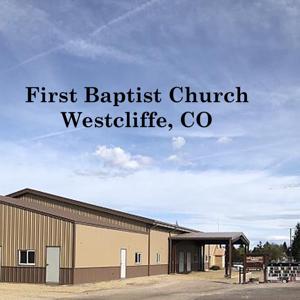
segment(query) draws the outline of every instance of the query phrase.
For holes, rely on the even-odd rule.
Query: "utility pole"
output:
[[[291,255],[292,251],[292,228],[289,229],[290,233],[290,238],[289,249],[288,253],[289,251],[288,258],[288,259],[291,263],[292,259],[292,253]]]

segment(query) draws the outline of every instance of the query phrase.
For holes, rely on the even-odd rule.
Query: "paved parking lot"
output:
[[[103,300],[202,300],[238,300],[242,299],[253,300],[279,300],[283,299],[294,300],[300,300],[300,284],[274,284],[255,286],[256,285],[227,286],[223,283],[210,284],[209,286],[204,282],[199,283],[199,281],[184,281],[175,285],[137,288],[129,290],[98,292],[80,296],[80,299],[87,299],[92,300],[96,299]]]
[[[242,299],[253,300],[296,300],[300,299],[300,284],[294,285],[296,284],[290,284],[283,286],[276,286],[275,287],[273,283],[272,286],[256,288],[251,288],[247,287],[235,290],[228,291],[221,295],[216,294],[208,296],[195,298],[195,299],[216,300],[238,300]]]

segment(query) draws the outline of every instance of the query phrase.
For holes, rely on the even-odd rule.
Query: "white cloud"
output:
[[[272,235],[268,237],[268,240],[275,241],[280,241],[289,240],[289,236],[287,235]]]
[[[227,144],[231,142],[232,142],[232,138],[225,136],[221,136],[223,137],[218,138],[217,143],[223,144]]]
[[[194,163],[193,163],[182,156],[180,155],[172,154],[174,155],[170,155],[167,159],[167,161],[174,163],[175,163],[179,166],[184,167],[189,167],[194,165]]]
[[[150,165],[152,161],[151,157],[139,155],[132,155],[128,152],[119,147],[108,147],[105,145],[101,145],[96,149],[95,155],[101,159],[106,167],[115,169],[119,169],[122,171],[136,171]]]
[[[64,155],[65,160],[59,160],[61,153],[56,151],[52,152],[42,144],[38,146],[31,143],[25,146],[1,143],[0,154],[1,175],[0,173],[1,190],[0,194],[5,194],[24,187],[30,187],[98,204],[168,221],[178,220],[179,224],[206,231],[215,231],[219,222],[221,231],[244,231],[254,245],[257,240],[275,239],[285,238],[288,234],[288,228],[294,227],[296,220],[288,218],[283,219],[276,216],[284,214],[299,214],[300,210],[299,200],[300,194],[300,189],[273,189],[279,185],[292,185],[300,181],[299,176],[282,176],[260,171],[201,171],[163,170],[155,167],[145,168],[151,160],[149,157],[131,154],[119,147],[100,146],[97,150],[99,158],[103,161],[107,169],[111,169],[115,172],[127,172],[131,176],[106,176],[105,180],[100,176],[81,176],[73,171],[80,168],[80,158],[76,156]],[[258,214],[268,214],[272,207],[271,217],[256,218]],[[83,163],[86,168],[88,164],[84,158]],[[102,169],[97,165],[94,170]]]
[[[99,57],[110,57],[122,61],[132,63],[143,63],[144,59],[136,54],[132,55],[124,51],[117,49],[112,46],[106,46],[100,43],[101,41],[99,43],[81,39],[76,39],[78,40],[73,40],[68,42],[65,46],[65,50],[74,55],[81,57],[86,57],[90,58],[95,59]]]
[[[24,5],[21,7],[17,1],[5,2],[0,11],[0,31],[8,40],[12,40],[17,35],[18,42],[23,41],[28,46],[34,45],[34,49],[43,49],[32,52],[34,54],[24,60],[23,56],[20,62],[3,71],[5,73],[49,55],[61,50],[67,50],[70,54],[87,57],[109,56],[126,61],[140,63],[141,59],[139,56],[130,54],[117,49],[114,47],[106,47],[102,45],[101,33],[106,32],[108,33],[113,27],[126,26],[126,22],[131,20],[132,17],[143,13],[159,2],[159,0],[149,0],[122,13],[118,16],[113,18],[106,23],[96,27],[93,31],[85,32],[84,39],[79,38],[79,35],[75,33],[82,30],[68,30],[69,26],[62,26],[60,21],[58,25],[49,18],[49,13],[30,4]],[[99,44],[91,43],[87,40],[95,40],[96,36],[101,38]],[[21,48],[14,45],[16,41],[14,41],[12,51],[16,48]],[[77,22],[82,28],[84,22]],[[88,13],[84,10],[83,17]],[[81,16],[78,11],[76,15]],[[37,43],[39,43],[40,48],[37,47]],[[15,23],[10,21],[15,19]],[[70,25],[65,22],[63,24]],[[22,34],[20,35],[20,29]]]
[[[175,162],[179,160],[179,157],[178,156],[174,154],[175,155],[171,155],[166,159],[169,161],[175,161]]]
[[[172,145],[174,149],[179,149],[183,147],[186,143],[186,140],[182,137],[178,136],[180,137],[173,137],[172,140]]]

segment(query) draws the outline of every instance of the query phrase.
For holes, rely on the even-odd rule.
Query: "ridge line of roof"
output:
[[[96,211],[100,211],[108,214],[115,215],[136,221],[142,222],[154,226],[159,226],[165,228],[171,228],[175,230],[183,231],[188,232],[197,232],[197,230],[192,229],[161,221],[144,217],[129,213],[124,212],[117,210],[104,207],[93,204],[86,202],[84,202],[66,197],[64,197],[49,193],[29,188],[25,188],[10,194],[6,195],[6,197],[16,198],[16,197],[27,194],[31,194],[43,197],[57,201],[60,201],[64,203],[71,204],[76,206],[85,208]]]
[[[14,198],[7,196],[0,195],[0,204],[2,204],[18,208],[19,209],[23,209],[39,214],[49,216],[52,218],[57,218],[70,222],[76,222],[76,220],[75,219],[68,216],[58,215],[52,212],[53,211],[49,212],[49,210],[38,209],[29,205],[29,206],[24,205],[21,203],[17,203],[14,201],[11,200],[16,200],[16,198]]]

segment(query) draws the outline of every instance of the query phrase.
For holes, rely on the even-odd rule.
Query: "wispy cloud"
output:
[[[167,157],[167,161],[172,163],[176,165],[175,166],[183,167],[188,168],[186,167],[190,167],[194,165],[192,162],[185,158],[184,157],[183,155],[179,154],[173,154]]]
[[[204,158],[211,158],[216,157],[229,156],[234,155],[240,153],[244,153],[251,152],[264,149],[272,148],[272,147],[286,144],[286,142],[285,140],[281,140],[276,142],[264,144],[253,146],[242,148],[240,148],[237,150],[226,151],[204,155],[193,158],[193,162],[194,161],[200,160]],[[294,138],[293,141],[299,141],[299,138]]]
[[[21,140],[21,142],[32,142],[41,140],[53,137],[61,136],[75,132],[85,129],[82,126],[81,128],[71,129],[60,131],[48,133],[47,134],[41,135],[24,140]]]
[[[176,137],[173,137],[172,140],[172,145],[175,150],[181,149],[186,143],[186,142],[185,138],[184,138],[180,136]]]
[[[47,1],[2,1],[0,13],[1,65],[2,72],[18,71],[2,76],[1,122],[0,137],[1,193],[10,192],[26,185],[51,192],[145,214],[165,218],[203,230],[216,230],[219,222],[220,230],[245,231],[251,240],[284,237],[297,220],[299,192],[299,130],[299,45],[300,5],[294,1],[229,1],[225,3],[213,1],[145,1],[57,1],[55,7]],[[156,109],[175,125],[172,132],[157,129],[109,129],[65,130],[57,117],[63,105],[28,105],[20,103],[24,97],[24,84],[42,84],[53,90],[81,89],[84,84],[99,86],[100,90],[118,91],[139,86],[148,90],[159,88],[165,91],[174,85],[191,86],[195,91],[210,90],[223,91],[240,84],[249,94],[249,103],[245,105],[190,103],[173,104],[165,99],[158,106],[130,105],[132,110]],[[213,116],[213,124],[208,128],[183,128],[180,124],[180,115],[185,111],[201,111],[208,110]],[[107,105],[83,105],[78,103],[63,107],[80,111],[89,116],[120,113]]]
[[[123,150],[114,151],[113,147],[104,149],[105,154],[101,153],[100,162],[105,156],[107,167],[102,168],[101,164],[96,165],[97,159],[93,164],[94,168],[83,170],[75,159],[71,165],[69,161],[55,161],[55,156],[46,161],[44,152],[48,149],[39,149],[33,159],[32,149],[20,148],[18,152],[6,153],[1,146],[0,154],[5,160],[1,161],[1,181],[3,185],[2,193],[7,193],[25,186],[33,187],[55,193],[78,198],[84,201],[92,201],[101,205],[118,208],[149,215],[153,217],[167,211],[168,218],[176,218],[181,225],[187,225],[202,230],[216,230],[219,221],[221,231],[232,230],[244,231],[252,239],[258,232],[264,232],[265,236],[277,234],[284,235],[286,228],[292,227],[297,220],[290,212],[286,216],[280,211],[300,209],[296,200],[300,196],[299,191],[285,191],[284,193],[267,189],[272,185],[276,185],[280,182],[287,184],[297,179],[283,176],[274,176],[268,173],[254,172],[195,171],[195,172],[175,170],[168,171],[156,168],[139,167],[141,163],[140,158]],[[265,214],[256,219],[257,211],[267,211],[272,207],[272,214]],[[202,218],[201,215],[209,213],[209,218]],[[131,175],[127,176],[119,175],[123,172]],[[269,234],[275,227],[277,232]],[[39,163],[42,156],[44,163]],[[82,170],[77,173],[73,170]],[[64,181],[63,185],[57,184]],[[191,213],[190,207],[194,207]],[[236,208],[232,212],[232,207]]]
[[[296,223],[298,219],[299,221],[300,209],[299,207],[299,212],[297,213],[292,212],[290,213],[282,213],[278,212],[273,214],[259,214],[257,213],[252,215],[251,218],[252,221],[262,221],[289,220],[294,220]],[[233,219],[240,220],[244,220],[244,216],[233,216]]]
[[[91,33],[91,36],[93,36],[97,35],[102,32],[108,29],[114,25],[119,24],[126,20],[147,9],[153,5],[157,3],[163,1],[161,0],[149,0],[139,6],[138,6],[131,10],[111,20],[105,24],[99,27]]]
[[[140,13],[155,4],[163,0],[150,0],[124,13],[119,16],[114,18],[106,23],[98,27],[88,34],[87,34],[85,39],[70,39],[66,41],[59,41],[58,45],[34,55],[34,56],[28,58],[15,65],[4,70],[0,73],[4,74],[11,71],[52,54],[58,51],[63,49],[68,51],[79,56],[84,55],[89,57],[97,55],[109,55],[128,60],[128,59],[132,60],[131,56],[126,53],[111,47],[106,47],[100,44],[96,45],[90,41],[100,34],[105,31],[107,31],[112,27],[121,24],[135,15]],[[78,48],[78,52],[76,52],[76,48]]]
[[[227,144],[231,142],[232,142],[232,138],[225,136],[223,136],[217,139],[217,141],[218,143],[223,144]]]
[[[105,46],[88,40],[78,39],[79,40],[74,40],[65,45],[64,49],[71,54],[81,57],[84,57],[94,59],[101,57],[110,57],[122,61],[130,63],[139,63],[141,64],[145,62],[144,58],[136,54],[131,54],[127,52],[123,51],[112,46]]]

